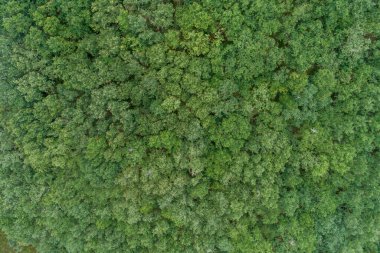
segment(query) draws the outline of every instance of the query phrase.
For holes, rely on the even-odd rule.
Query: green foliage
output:
[[[30,246],[22,246],[18,245],[13,242],[9,242],[4,234],[0,232],[0,249],[2,253],[13,253],[17,252],[22,253],[35,253],[35,250]],[[13,249],[10,244],[13,244],[11,245],[15,247]]]
[[[275,0],[193,0],[42,0],[30,1],[0,0],[0,227],[15,245],[34,245],[39,253],[114,252],[333,252],[379,252],[380,202],[380,97],[379,4],[374,0],[279,1]]]

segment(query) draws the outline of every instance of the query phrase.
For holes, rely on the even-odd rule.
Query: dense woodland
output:
[[[35,0],[0,0],[0,228],[16,246],[33,245],[39,253],[106,253],[142,252],[188,253],[197,252],[272,253],[379,253],[380,248],[380,9],[378,0]]]

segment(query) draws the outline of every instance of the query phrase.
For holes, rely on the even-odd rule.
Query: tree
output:
[[[380,202],[380,165],[379,6],[375,0],[278,1],[274,0],[204,1],[180,0],[76,0],[30,1],[0,0],[0,227],[15,246],[32,245],[40,252],[280,252],[379,252]]]

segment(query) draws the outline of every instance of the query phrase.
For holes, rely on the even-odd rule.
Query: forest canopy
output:
[[[39,253],[211,252],[258,253],[380,253],[380,8],[377,0],[98,0],[0,0],[0,228],[16,246],[33,245]]]

